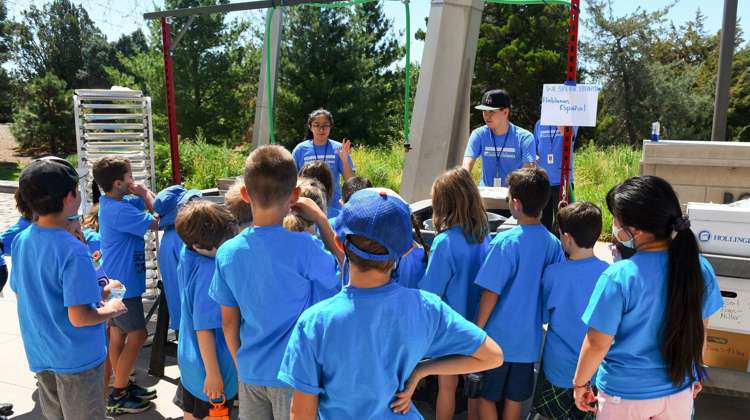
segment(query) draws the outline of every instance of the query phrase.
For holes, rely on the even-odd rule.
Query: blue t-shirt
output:
[[[69,320],[68,307],[83,305],[94,306],[102,300],[101,291],[97,283],[91,257],[86,246],[64,229],[44,228],[34,224],[17,236],[12,248],[13,260],[10,279],[11,288],[17,295],[17,307],[21,333],[30,369],[34,372],[49,370],[60,374],[73,374],[93,368],[103,363],[106,355],[105,323],[83,327],[74,327]]]
[[[417,286],[424,274],[426,269],[426,265],[424,261],[425,251],[421,246],[414,244],[411,250],[399,260],[398,266],[396,271],[392,276],[394,280],[403,286],[409,288],[417,288]]]
[[[488,254],[477,275],[475,283],[485,289],[498,294],[499,298],[485,326],[485,330],[503,348],[504,358],[507,362],[530,363],[538,361],[540,355],[542,334],[541,303],[541,282],[543,273],[547,266],[564,260],[564,254],[559,240],[540,224],[520,225],[510,230],[500,233],[490,242]]]
[[[305,311],[294,328],[278,377],[297,390],[310,394],[319,394],[318,418],[322,420],[355,419],[423,419],[413,404],[407,415],[394,414],[389,406],[397,392],[402,390],[418,362],[426,357],[441,357],[449,355],[472,355],[486,339],[486,334],[473,324],[467,321],[431,293],[405,288],[393,281],[379,288],[361,289],[349,286],[332,298],[318,304]]]
[[[31,221],[23,217],[19,217],[18,221],[4,232],[2,233],[1,237],[3,245],[4,251],[4,255],[8,256],[12,256],[12,246],[14,238],[21,232],[31,225]]]
[[[180,319],[181,307],[180,298],[181,294],[179,284],[177,278],[177,268],[180,258],[180,252],[183,246],[183,243],[173,225],[165,230],[160,243],[158,261],[168,308],[169,316],[170,320],[169,325],[171,329],[178,330],[181,324]]]
[[[507,187],[506,177],[512,172],[521,168],[527,163],[532,163],[536,162],[535,146],[533,134],[526,130],[509,123],[509,128],[506,134],[496,135],[486,125],[476,129],[471,133],[464,156],[475,158],[482,157],[482,176],[480,182],[480,186],[494,186],[494,177],[500,177],[502,181],[502,186]]]
[[[474,282],[478,271],[486,257],[490,240],[488,235],[481,243],[473,244],[468,242],[460,226],[454,226],[438,234],[434,239],[430,252],[430,257],[425,275],[419,283],[419,288],[437,294],[452,308],[471,322],[475,322],[481,289]]]
[[[589,303],[582,317],[583,322],[595,330],[614,337],[614,341],[597,372],[596,385],[607,394],[631,400],[653,399],[675,394],[684,390],[691,385],[686,379],[684,385],[674,386],[667,373],[667,365],[661,352],[667,293],[668,251],[653,252],[638,252],[630,258],[611,265],[599,278]],[[702,318],[707,319],[722,307],[723,302],[713,269],[706,259],[700,257],[705,289]]]
[[[214,300],[224,306],[239,307],[242,319],[240,329],[241,345],[236,355],[239,368],[239,376],[242,383],[262,386],[287,387],[277,377],[282,357],[293,328],[300,314],[312,304],[312,283],[318,283],[330,289],[339,284],[339,279],[334,275],[336,268],[335,258],[322,247],[320,240],[305,232],[291,232],[278,225],[247,228],[242,233],[226,242],[219,248],[216,258],[216,269],[209,293]]]
[[[116,200],[105,195],[100,197],[99,217],[102,254],[102,268],[109,278],[118,280],[127,288],[125,298],[140,296],[145,290],[145,251],[144,236],[153,221],[153,216],[143,210],[142,205],[143,201],[130,198],[121,200]]]
[[[203,391],[206,375],[206,371],[200,350],[196,330],[212,330],[215,336],[215,351],[224,386],[224,392],[227,399],[234,398],[237,394],[237,372],[223,333],[221,317],[221,306],[209,297],[209,289],[215,269],[215,260],[183,247],[179,264],[176,271],[181,294],[182,314],[180,321],[180,338],[178,344],[178,360],[182,385],[194,396],[208,403],[209,398]]]
[[[340,180],[343,175],[343,164],[337,152],[342,148],[342,143],[329,139],[325,145],[315,146],[311,140],[306,140],[298,144],[294,149],[292,153],[298,172],[305,164],[316,161],[324,161],[332,173],[333,183],[333,191],[332,198],[328,203],[328,217],[334,217],[338,215],[342,207],[340,202],[341,196],[341,182]],[[353,172],[356,170],[350,155],[349,160],[349,164]]]
[[[83,229],[84,239],[86,240],[90,253],[92,254],[97,251],[101,251],[101,237],[99,233],[95,230],[88,228]]]
[[[562,159],[563,134],[557,126],[552,126],[542,125],[537,121],[534,128],[534,136],[536,148],[537,162],[538,166],[546,171],[549,177],[550,185],[555,186],[559,186],[561,181]],[[570,183],[573,183],[574,173],[573,168],[574,164],[573,155],[573,151],[571,148],[570,179]],[[573,127],[574,141],[578,131],[578,127]]]
[[[548,330],[544,347],[543,362],[544,373],[550,383],[558,387],[571,388],[581,346],[588,328],[580,319],[588,304],[598,278],[608,267],[607,263],[594,257],[580,260],[571,260],[551,265],[545,270],[542,281],[543,289],[543,320],[548,323]]]

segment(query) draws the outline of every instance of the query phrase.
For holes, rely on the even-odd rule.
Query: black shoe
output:
[[[13,405],[9,403],[0,403],[0,416],[11,416],[13,413]]]

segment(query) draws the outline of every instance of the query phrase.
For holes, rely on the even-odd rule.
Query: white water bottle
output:
[[[651,140],[654,141],[659,141],[660,133],[660,121],[656,121],[652,123]]]

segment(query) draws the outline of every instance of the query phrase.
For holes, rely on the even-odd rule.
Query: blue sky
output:
[[[76,3],[84,5],[90,15],[109,40],[115,40],[123,34],[129,33],[140,27],[146,29],[142,14],[155,9],[157,5],[163,5],[162,0],[72,0]],[[678,24],[692,19],[699,7],[706,17],[706,29],[712,32],[720,30],[723,10],[723,0],[680,0],[667,18]],[[638,7],[648,10],[654,10],[669,4],[672,0],[643,0],[639,1],[627,0],[613,0],[613,9],[615,14],[620,15],[632,12]],[[425,18],[429,14],[430,0],[412,0],[410,4],[412,41],[414,33],[419,29],[425,29]],[[403,33],[405,26],[404,6],[399,0],[384,0],[385,5],[384,9],[388,18],[392,19],[397,33]],[[10,17],[19,17],[22,10],[32,4],[40,6],[48,2],[37,0],[7,0]],[[750,36],[750,2],[741,0],[738,9],[740,24],[747,40]],[[413,41],[411,45],[412,61],[419,61],[423,50],[423,42]],[[262,19],[258,12],[236,12],[229,15],[233,18],[250,19]],[[583,7],[581,19],[586,20],[586,0],[582,0]],[[584,41],[587,34],[582,31],[581,37]],[[403,45],[404,39],[402,35],[399,40]],[[232,3],[246,0],[231,0]]]

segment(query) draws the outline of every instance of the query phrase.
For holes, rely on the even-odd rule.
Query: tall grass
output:
[[[641,151],[627,145],[600,147],[591,142],[577,149],[574,156],[574,183],[575,187],[574,196],[577,201],[589,201],[595,203],[602,209],[603,217],[603,231],[600,239],[611,240],[610,227],[612,223],[612,217],[606,207],[606,193],[614,186],[629,177],[638,175]]]
[[[380,146],[367,148],[363,146],[356,147],[351,151],[352,158],[357,170],[357,174],[368,178],[375,186],[386,187],[398,192],[400,188],[402,172],[405,158],[403,144],[398,142],[392,142],[388,144]]]

